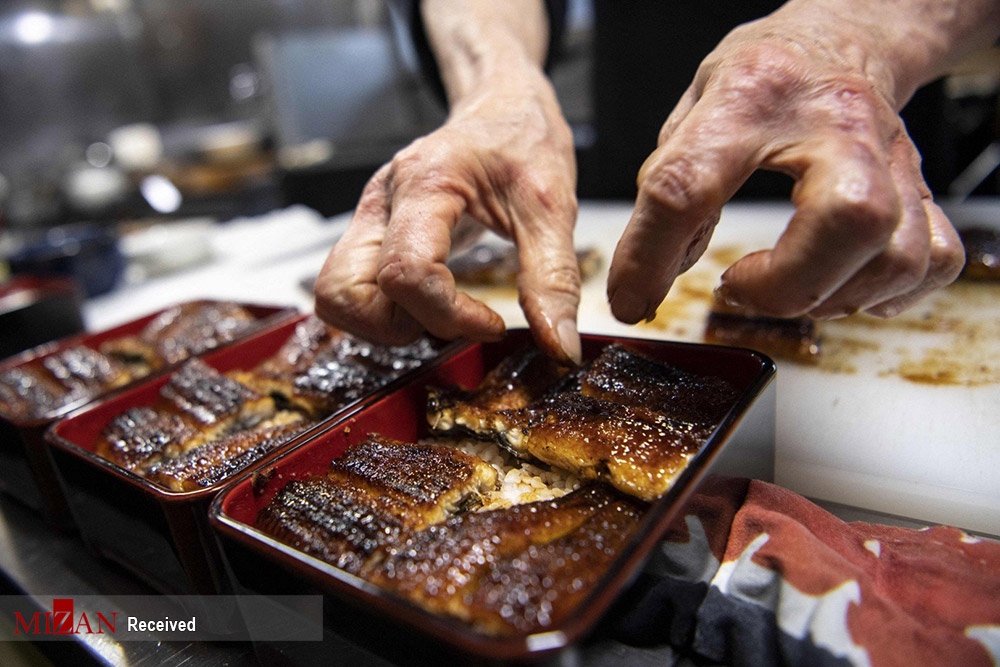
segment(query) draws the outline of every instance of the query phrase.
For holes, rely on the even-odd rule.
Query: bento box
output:
[[[127,569],[156,589],[171,594],[209,594],[224,591],[228,584],[219,569],[217,548],[206,520],[209,503],[232,478],[225,478],[194,490],[173,490],[120,466],[97,453],[96,446],[102,432],[114,418],[134,408],[145,408],[155,404],[163,388],[185,368],[139,385],[53,426],[46,435],[74,522],[89,549]],[[301,332],[300,325],[316,323],[310,316],[300,316],[202,358],[205,366],[221,374],[250,370],[281,350],[287,341]],[[346,404],[278,443],[277,447],[245,466],[252,471],[285,449],[332,426],[356,409],[397,385],[405,376]],[[447,354],[455,344],[439,343],[437,355]]]
[[[111,395],[167,371],[177,364],[166,364],[163,368],[102,393],[83,396],[40,414],[30,416],[13,414],[0,406],[0,490],[29,506],[44,513],[47,519],[58,525],[65,525],[66,505],[44,443],[44,432],[55,422],[71,414],[78,413],[103,396]],[[175,310],[204,305],[208,306],[225,303],[206,300],[200,300],[172,306],[99,333],[75,335],[35,347],[0,362],[0,373],[16,372],[34,366],[74,348],[81,347],[97,351],[103,344],[139,335],[151,322]],[[251,304],[235,304],[249,313],[253,321],[234,338],[239,339],[296,315],[294,308]]]
[[[266,595],[326,594],[325,615],[326,630],[344,640],[312,644],[257,644],[258,658],[266,664],[321,664],[343,658],[341,646],[363,647],[363,654],[393,662],[416,663],[539,661],[571,648],[587,634],[641,570],[654,548],[703,481],[714,474],[772,479],[774,466],[774,362],[758,352],[735,348],[583,334],[583,359],[591,359],[612,342],[681,369],[726,380],[737,390],[737,399],[665,495],[651,503],[611,565],[570,614],[539,632],[499,636],[483,633],[460,621],[432,612],[325,561],[289,546],[254,526],[258,515],[286,484],[320,474],[371,433],[413,444],[428,436],[428,387],[456,384],[467,389],[475,387],[489,370],[513,351],[531,344],[529,332],[512,330],[502,342],[470,344],[432,368],[424,370],[403,387],[387,395],[237,481],[211,504],[210,517],[222,550],[224,563],[236,593]]]

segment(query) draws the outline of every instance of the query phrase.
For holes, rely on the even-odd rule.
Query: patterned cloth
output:
[[[958,529],[945,526],[916,530],[840,520],[791,491],[754,480],[715,480],[693,501],[683,522],[667,536],[643,577],[610,616],[602,634],[618,641],[595,643],[584,651],[584,662],[676,663],[679,655],[696,656],[696,662],[712,661],[736,665],[850,665],[879,667],[925,665],[1000,666],[1000,544],[970,536]]]

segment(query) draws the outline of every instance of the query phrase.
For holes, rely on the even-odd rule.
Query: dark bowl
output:
[[[125,261],[119,250],[117,237],[111,229],[90,225],[74,225],[48,230],[44,235],[24,245],[8,259],[13,274],[57,276],[71,278],[81,285],[85,296],[91,297],[107,293],[115,287],[125,268]]]

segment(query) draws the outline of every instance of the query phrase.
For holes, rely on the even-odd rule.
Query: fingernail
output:
[[[656,318],[658,310],[658,304],[654,304],[650,306],[645,315],[644,320],[646,323],[650,323]]]
[[[579,366],[582,360],[582,355],[581,342],[575,321],[568,319],[564,319],[557,326],[556,331],[561,347],[568,358]]]
[[[637,323],[647,315],[648,305],[645,299],[626,289],[627,290],[618,290],[611,301],[611,308],[614,315],[620,321],[631,324]]]
[[[714,297],[719,301],[733,308],[744,308],[745,304],[727,283],[724,282],[714,289]]]

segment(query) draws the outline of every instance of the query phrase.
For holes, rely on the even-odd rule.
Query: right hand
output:
[[[451,232],[465,215],[516,243],[520,264],[518,283],[520,303],[537,342],[550,356],[579,361],[580,345],[576,322],[580,284],[572,237],[577,211],[575,194],[576,174],[572,137],[549,84],[539,72],[537,79],[461,102],[440,129],[414,142],[376,172],[365,188],[348,229],[330,253],[315,285],[316,313],[327,322],[383,344],[407,344],[425,331],[444,339],[498,340],[506,331],[502,318],[485,304],[460,291],[445,264],[451,248]]]

